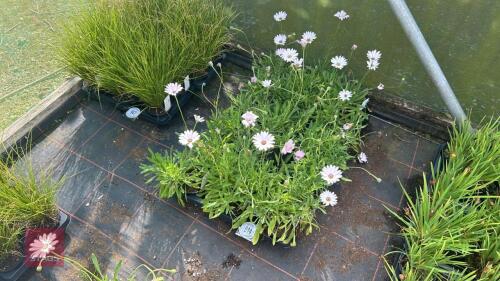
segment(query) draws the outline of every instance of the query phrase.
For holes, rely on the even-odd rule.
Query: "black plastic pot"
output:
[[[177,99],[179,106],[175,103],[171,104],[173,105],[167,113],[163,109],[155,110],[147,110],[148,106],[143,103],[136,97],[131,95],[127,97],[119,97],[107,91],[101,90],[94,88],[88,88],[87,92],[90,98],[100,102],[112,105],[121,112],[125,112],[132,107],[138,107],[142,112],[138,118],[145,121],[152,123],[158,126],[163,126],[168,125],[171,120],[179,113],[179,107],[182,108],[191,98],[193,94],[200,92],[203,87],[217,77],[217,72],[213,67],[209,67],[204,75],[190,79],[190,89],[178,95]],[[225,52],[220,57],[213,61],[214,66],[224,61],[227,55]]]
[[[25,273],[30,268],[25,265],[24,258],[24,252],[22,252],[23,255],[21,261],[20,261],[14,266],[9,270],[4,272],[0,272],[0,281],[15,281],[19,279],[21,275]],[[59,211],[59,222],[57,228],[58,229],[63,229],[65,233],[65,231],[71,220],[71,218],[65,213],[61,211]],[[25,238],[23,237],[21,241],[22,242],[23,242]]]

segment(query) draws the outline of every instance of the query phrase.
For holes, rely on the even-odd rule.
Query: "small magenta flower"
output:
[[[256,76],[252,76],[250,79],[250,82],[253,83],[257,83],[258,81],[257,77]]]
[[[282,154],[285,155],[291,153],[292,153],[295,148],[295,144],[293,140],[291,139],[284,144],[284,145],[281,151]]]
[[[301,150],[297,150],[294,154],[294,159],[297,161],[299,161],[305,157],[305,152]]]

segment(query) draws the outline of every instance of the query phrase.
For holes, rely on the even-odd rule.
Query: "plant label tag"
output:
[[[164,107],[166,108],[164,108],[167,113],[170,109],[172,105],[171,104],[170,96],[168,95],[167,95],[164,100]]]
[[[188,91],[190,87],[190,79],[189,75],[185,77],[184,82],[184,87],[185,91]]]
[[[141,110],[139,108],[135,107],[130,107],[126,112],[126,117],[133,120],[137,119],[141,113]]]
[[[236,233],[236,235],[237,235],[251,242],[252,242],[256,231],[256,225],[253,223],[249,222],[245,222],[244,224],[239,227]]]

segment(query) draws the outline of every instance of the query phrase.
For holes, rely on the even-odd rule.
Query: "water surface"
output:
[[[314,42],[308,53],[318,59],[328,59],[337,54],[349,56],[351,46],[355,43],[358,47],[351,60],[350,65],[360,77],[365,73],[365,55],[367,50],[378,49],[382,51],[382,64],[378,71],[369,74],[367,82],[369,86],[375,86],[380,82],[384,83],[387,91],[399,95],[416,102],[425,104],[439,110],[445,110],[445,106],[431,80],[427,75],[414,50],[404,33],[386,0],[231,0],[234,6],[240,14],[237,25],[245,31],[249,41],[253,46],[269,49],[274,48],[273,37],[282,30],[288,34],[295,32],[299,34],[310,29],[318,34],[318,40]],[[475,120],[487,115],[499,115],[497,109],[500,99],[500,0],[406,0],[409,6],[458,98],[466,110],[471,110]],[[279,10],[285,10],[289,16],[282,26],[274,22],[272,15]],[[343,22],[334,17],[335,12],[343,8],[351,17]],[[241,36],[240,40],[246,40]]]

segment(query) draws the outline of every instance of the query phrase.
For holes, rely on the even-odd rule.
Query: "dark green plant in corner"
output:
[[[137,0],[133,1],[101,0],[66,23],[61,38],[60,56],[72,74],[80,76],[94,86],[125,98],[133,95],[150,107],[161,108],[165,97],[164,89],[166,84],[183,80],[186,75],[200,75],[207,67],[207,63],[215,58],[221,51],[223,46],[230,41],[229,25],[234,17],[234,12],[220,0]]]
[[[493,119],[488,122],[484,122],[475,133],[454,128],[447,148],[448,160],[442,170],[433,172],[434,181],[430,182],[424,181],[423,185],[417,192],[416,198],[412,198],[407,193],[408,207],[402,215],[394,213],[402,225],[401,233],[407,244],[401,273],[397,275],[394,268],[386,262],[386,268],[392,280],[482,280],[500,280],[500,239],[498,235],[500,231],[500,197],[498,183],[500,179],[500,119]],[[463,127],[467,129],[471,125],[466,123]]]

